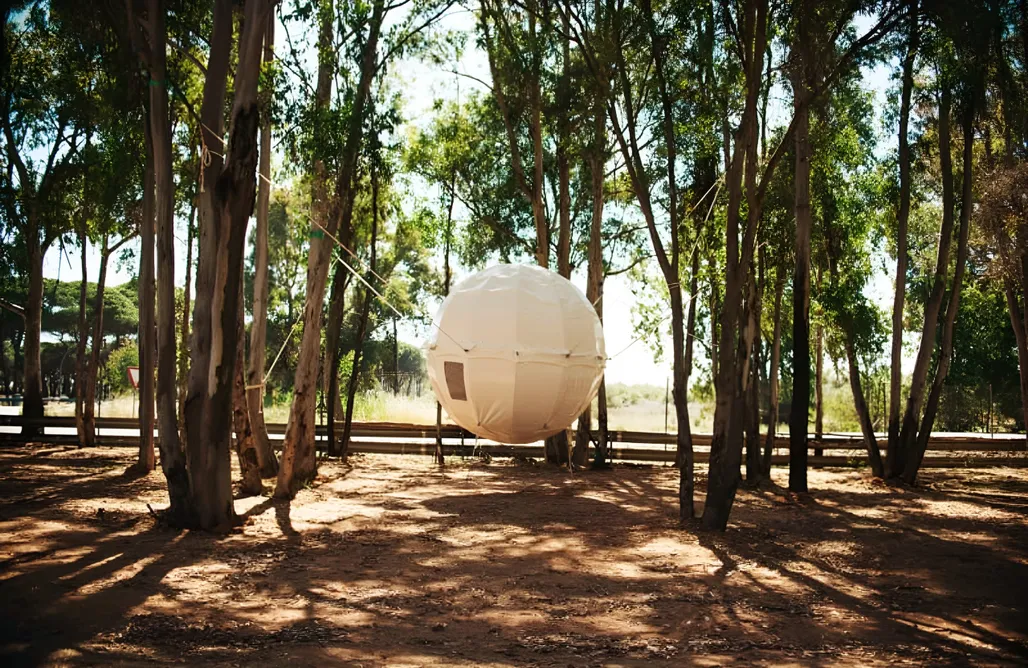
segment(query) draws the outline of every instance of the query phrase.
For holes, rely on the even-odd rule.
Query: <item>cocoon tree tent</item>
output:
[[[436,317],[433,335],[426,345],[429,378],[438,401],[457,424],[480,437],[511,444],[536,442],[570,427],[596,396],[606,359],[602,326],[595,310],[580,290],[559,274],[536,266],[500,264],[476,273],[458,284],[444,301]]]

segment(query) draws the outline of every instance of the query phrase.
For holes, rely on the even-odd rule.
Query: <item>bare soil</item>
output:
[[[236,510],[247,519],[239,531],[222,536],[173,531],[158,524],[146,508],[165,505],[164,481],[159,471],[141,479],[123,474],[134,458],[129,450],[28,447],[0,448],[0,665],[116,665],[410,666],[889,665],[1024,665],[1028,657],[1028,472],[1014,469],[927,471],[919,489],[896,489],[873,483],[859,470],[812,470],[810,496],[797,499],[776,491],[739,491],[729,532],[715,535],[677,528],[676,477],[671,468],[622,466],[606,472],[569,473],[531,464],[453,462],[440,471],[425,457],[358,456],[351,466],[324,462],[318,482],[289,504],[261,497],[236,500]]]

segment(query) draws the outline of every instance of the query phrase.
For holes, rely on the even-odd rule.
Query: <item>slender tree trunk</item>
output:
[[[764,448],[762,466],[766,476],[770,479],[771,461],[776,438],[779,407],[779,369],[781,361],[782,302],[785,280],[785,273],[780,266],[776,271],[777,275],[775,286],[774,318],[769,376],[769,416],[768,429]]]
[[[365,289],[354,350],[353,361],[347,394],[346,413],[342,439],[341,458],[346,459],[348,455],[352,425],[353,412],[360,371],[362,353],[366,338],[372,294],[370,290]],[[374,162],[377,157],[373,156],[370,176],[372,193],[372,222],[370,248],[369,275],[376,271],[376,258],[377,238],[379,223],[379,190],[377,170]]]
[[[174,193],[171,127],[169,116],[166,63],[167,43],[164,0],[150,0],[148,10],[151,29],[150,40],[151,45],[150,72],[151,80],[162,84],[149,86],[150,102],[149,114],[154,156],[155,202],[157,241],[158,300],[156,334],[157,342],[157,372],[156,393],[161,460],[180,460],[184,457],[178,433],[176,373],[177,369],[174,250]]]
[[[571,225],[570,220],[570,167],[569,160],[570,136],[570,39],[569,12],[565,11],[561,13],[562,27],[562,70],[558,84],[558,129],[559,133],[557,151],[558,174],[559,224],[557,254],[558,273],[565,278],[570,278]]]
[[[703,527],[725,531],[738,486],[742,454],[742,436],[744,417],[738,413],[749,377],[748,356],[756,332],[746,332],[746,321],[742,318],[745,285],[753,278],[753,255],[761,205],[757,184],[758,102],[763,85],[763,59],[767,36],[768,3],[763,0],[752,0],[744,5],[740,45],[745,55],[745,105],[725,178],[728,206],[726,218],[725,283],[723,306],[721,310],[718,353],[718,373],[715,383],[716,398],[708,479],[707,501],[704,508]],[[742,217],[743,175],[747,197],[746,228],[740,231]]]
[[[587,280],[586,295],[596,312],[602,323],[603,307],[601,295],[604,270],[602,260],[602,229],[604,202],[603,194],[606,140],[606,125],[602,103],[598,101],[593,110],[593,136],[589,154],[592,206],[589,238],[587,252]],[[577,466],[585,466],[590,441],[591,421],[591,408],[587,408],[579,420],[573,459]],[[596,441],[596,450],[592,466],[597,469],[607,467],[605,424]],[[601,380],[601,390],[598,394],[597,413],[605,415],[605,394]]]
[[[85,443],[85,425],[83,413],[84,385],[86,374],[86,346],[88,338],[87,297],[88,278],[87,271],[87,252],[88,240],[84,221],[79,234],[79,239],[81,251],[81,280],[79,296],[78,337],[76,348],[75,381],[75,394],[76,398],[75,417],[78,439],[80,447]]]
[[[183,291],[183,309],[181,317],[180,348],[180,363],[178,373],[179,413],[179,424],[180,442],[184,444],[185,425],[184,406],[189,368],[189,327],[192,281],[193,251],[195,231],[196,201],[197,194],[195,191],[190,203],[190,211],[187,226],[187,238],[185,283]]]
[[[941,393],[952,361],[954,330],[959,308],[963,277],[967,262],[970,219],[973,206],[973,164],[975,107],[973,101],[966,113],[963,125],[964,150],[963,155],[961,211],[954,276],[944,317],[941,349],[938,363],[913,449],[906,450],[908,457],[902,475],[903,481],[910,485],[914,484],[926,451],[941,397]]]
[[[255,232],[254,237],[254,262],[255,268],[249,363],[246,376],[246,393],[249,418],[259,465],[261,478],[275,478],[278,473],[278,461],[269,439],[263,411],[264,383],[269,285],[268,280],[268,218],[270,198],[271,128],[271,89],[266,87],[259,92],[262,117],[261,122],[258,189]],[[268,24],[265,30],[263,58],[264,66],[268,67],[274,62],[274,33],[275,17],[272,11],[268,17]]]
[[[91,337],[91,345],[84,377],[83,406],[83,434],[81,440],[84,447],[91,447],[95,445],[96,430],[95,417],[96,391],[100,366],[100,356],[104,339],[103,330],[103,321],[106,279],[110,254],[110,250],[108,246],[108,237],[104,235],[102,245],[98,278],[93,309],[93,321]]]
[[[843,336],[848,365],[848,374],[855,407],[860,425],[872,472],[875,477],[880,478],[884,477],[884,468],[877,440],[862,387],[858,362],[853,342],[852,330],[846,327]]]
[[[684,360],[684,369],[687,392],[693,367],[695,336],[694,331],[696,320],[696,304],[699,294],[698,290],[699,256],[694,250],[692,257],[690,280],[690,297],[686,320],[686,346]],[[681,453],[676,452],[676,466],[681,467],[683,463]],[[685,429],[689,431],[689,439],[691,443],[691,424],[686,424]]]
[[[444,298],[449,295],[451,279],[450,257],[452,232],[452,217],[455,198],[456,172],[451,178],[450,196],[444,235],[444,277],[443,288]],[[442,445],[441,427],[442,413],[442,405],[437,401],[436,406],[436,446],[435,455],[436,463],[441,466],[445,463]]]
[[[807,92],[803,65],[799,67],[801,73],[796,75],[794,88],[803,91],[796,94],[795,109],[796,132],[795,199],[796,232],[795,241],[795,265],[793,279],[793,389],[790,420],[790,463],[789,490],[795,492],[807,492],[808,426],[810,382],[809,309],[810,279],[810,252],[812,221],[809,190],[811,150],[809,136],[809,113],[806,103]]]
[[[275,495],[280,498],[292,498],[301,486],[316,477],[315,432],[316,389],[321,343],[322,308],[331,255],[335,242],[319,228],[313,228],[308,261],[306,297],[304,315],[304,330],[294,384],[294,398],[288,423]],[[360,78],[352,105],[340,170],[336,184],[334,209],[321,224],[334,235],[341,220],[347,217],[345,211],[353,206],[354,175],[362,137],[366,105],[377,64],[377,45],[384,12],[384,2],[376,0],[370,20],[368,37],[364,45]],[[323,62],[335,57],[331,38],[325,47],[334,55],[321,57]],[[330,15],[325,20],[331,22],[335,18]],[[323,213],[315,209],[315,216]]]
[[[43,261],[45,250],[39,240],[40,231],[35,212],[29,211],[26,238],[26,247],[29,265],[28,300],[25,309],[25,325],[23,347],[23,356],[24,368],[22,380],[23,392],[23,416],[32,419],[41,419],[44,413],[43,396],[43,384],[41,368],[40,344],[43,300]],[[25,425],[22,432],[23,436],[30,437],[42,434],[42,428],[37,425]]]
[[[719,343],[718,314],[721,310],[719,290],[719,280],[717,270],[717,261],[713,252],[708,255],[707,261],[710,280],[710,302],[709,306],[710,320],[710,341],[712,376],[713,380],[718,377]]]
[[[353,362],[347,388],[347,396],[343,431],[340,442],[341,458],[345,460],[348,456],[353,419],[353,413],[358,386],[363,348],[366,339],[372,293],[365,288],[360,315],[355,346],[353,353]]]
[[[652,244],[662,270],[670,294],[673,350],[673,393],[677,420],[676,459],[679,463],[679,520],[683,524],[695,516],[694,501],[693,450],[689,423],[687,378],[685,367],[685,317],[680,274],[680,242],[683,220],[678,209],[676,166],[676,146],[672,98],[664,73],[665,62],[663,40],[658,34],[657,26],[649,0],[644,0],[642,8],[647,16],[650,40],[662,110],[662,123],[664,146],[666,153],[666,172],[668,195],[668,209],[672,230],[670,259],[666,254],[657,232],[651,204],[647,201],[645,209]],[[635,151],[636,181],[641,179],[641,159],[637,147]],[[646,193],[649,201],[648,187]]]
[[[939,140],[941,173],[943,186],[942,221],[939,238],[937,259],[932,290],[925,307],[920,347],[911,379],[911,386],[901,427],[895,459],[888,462],[887,474],[891,477],[903,477],[906,465],[911,462],[912,452],[916,445],[919,418],[922,412],[928,375],[935,347],[939,316],[946,290],[954,221],[954,193],[951,148],[950,114],[952,99],[952,91],[948,85],[942,84],[939,113]]]
[[[757,486],[763,477],[761,454],[759,387],[759,369],[761,364],[760,349],[761,296],[755,280],[751,281],[749,289],[748,323],[751,339],[749,346],[751,359],[749,381],[745,398],[746,410],[746,480],[748,485]]]
[[[329,362],[323,374],[323,394],[327,408],[327,434],[326,451],[329,456],[338,456],[339,452],[335,426],[337,421],[343,412],[339,390],[339,365],[342,357],[341,340],[348,272],[342,263],[337,262],[333,278],[329,306],[328,320],[326,324],[325,343],[325,355]]]
[[[911,156],[908,133],[913,81],[913,71],[918,41],[918,17],[917,2],[911,9],[907,52],[903,64],[901,99],[899,123],[899,156],[900,199],[897,217],[897,263],[894,300],[893,304],[888,435],[886,465],[886,474],[891,477],[898,475],[902,464],[899,448],[902,368],[903,320],[908,259],[908,228],[911,194],[911,181],[910,174]]]
[[[254,436],[251,426],[246,395],[245,363],[244,354],[246,333],[244,316],[243,283],[239,281],[238,316],[238,338],[232,400],[233,425],[235,440],[235,450],[238,458],[241,474],[240,491],[243,496],[260,496],[263,492],[261,469]]]
[[[543,182],[544,178],[544,159],[541,116],[542,110],[541,79],[541,47],[537,42],[536,19],[536,0],[529,0],[529,14],[528,19],[531,48],[531,74],[527,83],[529,89],[530,129],[533,154],[532,208],[536,231],[536,257],[539,267],[549,268],[549,223],[545,215],[544,208]],[[565,436],[564,461],[558,463],[566,463],[566,438]],[[561,450],[554,453],[560,456]]]
[[[399,348],[398,341],[397,320],[395,314],[392,319],[393,329],[393,342],[394,364],[394,386],[393,390],[394,396],[399,394],[399,376],[400,372],[399,357]]]
[[[151,108],[147,113],[148,118],[145,129],[146,145],[146,166],[144,171],[143,216],[140,226],[141,247],[139,277],[139,316],[138,351],[140,372],[138,392],[139,396],[139,419],[140,441],[136,468],[146,473],[155,469],[155,460],[153,436],[155,421],[155,337],[156,332],[155,313],[155,298],[154,263],[156,196],[154,141],[149,116],[154,112]]]
[[[815,440],[819,446],[823,439],[823,326],[819,321],[815,327]],[[817,447],[814,452],[816,456],[823,456],[823,450],[821,447]]]
[[[532,206],[537,232],[537,243],[536,247],[537,261],[541,267],[548,268],[549,260],[549,223],[544,213],[543,177],[544,157],[542,145],[540,74],[537,63],[530,85],[531,127],[534,168]],[[558,140],[558,192],[559,224],[557,257],[558,273],[566,278],[570,278],[570,215],[569,166],[566,151],[566,142]],[[545,439],[544,448],[546,460],[550,463],[561,465],[571,465],[570,447],[566,429]],[[529,18],[530,22],[534,25],[534,18]]]

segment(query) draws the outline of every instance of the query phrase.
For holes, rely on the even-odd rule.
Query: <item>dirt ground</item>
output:
[[[259,497],[235,501],[246,525],[228,537],[178,532],[158,526],[144,504],[165,505],[164,481],[159,472],[141,479],[123,475],[133,455],[126,450],[41,447],[0,447],[0,665],[136,665],[392,666],[895,665],[1024,665],[1028,658],[1028,472],[1011,469],[927,471],[921,490],[893,489],[875,484],[857,470],[812,471],[810,497],[797,501],[775,492],[740,490],[727,534],[714,535],[676,528],[676,477],[668,467],[618,467],[611,471],[574,474],[528,464],[455,462],[440,472],[427,457],[358,456],[350,467],[324,462],[319,480],[290,504]]]

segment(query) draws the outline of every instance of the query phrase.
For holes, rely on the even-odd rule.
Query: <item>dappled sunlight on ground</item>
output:
[[[235,501],[246,525],[226,537],[177,532],[158,527],[146,507],[167,503],[160,473],[141,478],[124,475],[132,453],[103,449],[17,447],[0,450],[0,615],[0,656],[5,664],[117,665],[146,661],[225,665],[653,665],[891,665],[899,662],[1005,664],[1028,661],[1028,474],[1010,469],[926,472],[922,489],[890,489],[853,470],[812,470],[812,496],[797,500],[779,491],[740,491],[728,534],[706,534],[677,528],[676,473],[669,468],[619,467],[611,471],[576,473],[536,466],[454,461],[441,470],[422,457],[357,456],[350,465],[322,462],[320,478],[290,503],[259,497]]]

